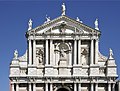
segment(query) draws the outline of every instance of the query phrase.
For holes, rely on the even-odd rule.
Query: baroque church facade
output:
[[[95,28],[92,28],[84,24],[81,22],[77,16],[77,19],[73,19],[67,16],[66,15],[66,8],[64,3],[62,6],[62,15],[50,21],[50,17],[46,17],[46,20],[44,24],[35,28],[32,28],[32,21],[30,18],[28,25],[29,25],[28,30],[26,33],[27,42],[28,46],[26,53],[23,56],[19,57],[18,52],[19,51],[15,50],[13,60],[11,61],[10,68],[10,73],[9,77],[10,79],[11,91],[115,91],[115,87],[117,76],[118,78],[116,65],[115,62],[115,58],[114,60],[112,49],[110,49],[109,56],[107,57],[102,55],[99,51],[99,40],[101,33],[99,30],[98,25],[98,21],[96,18],[95,24]]]

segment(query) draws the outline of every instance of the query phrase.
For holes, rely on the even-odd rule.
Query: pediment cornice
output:
[[[46,23],[44,23],[44,24],[37,27],[29,31],[27,31],[26,35],[27,33],[27,35],[36,33],[41,30],[51,26],[54,24],[55,24],[57,25],[55,26],[59,26],[61,24],[57,24],[55,23],[62,21],[68,22],[69,24],[72,23],[70,26],[73,24],[74,24],[73,27],[75,27],[79,29],[81,28],[91,33],[96,33],[94,34],[100,35],[100,31],[99,31],[84,24],[73,19],[68,17],[69,16],[61,16],[59,17],[54,19]],[[66,25],[68,26],[70,25]],[[55,27],[54,25],[53,27]]]

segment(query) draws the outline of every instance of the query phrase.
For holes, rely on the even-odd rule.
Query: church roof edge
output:
[[[26,35],[30,33],[28,32],[35,32],[40,30],[48,26],[49,25],[54,23],[61,19],[66,19],[79,25],[83,27],[85,27],[93,31],[99,32],[98,33],[100,36],[101,32],[100,30],[97,30],[87,25],[75,20],[75,19],[72,18],[65,15],[62,15],[48,22],[38,26],[26,32]]]

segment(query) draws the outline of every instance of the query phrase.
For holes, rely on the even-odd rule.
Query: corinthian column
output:
[[[46,39],[46,65],[48,65],[48,39]]]
[[[53,56],[54,52],[53,47],[53,40],[50,40],[50,65],[53,65]]]
[[[81,64],[81,40],[79,40],[78,43],[78,64]]]
[[[76,65],[77,52],[76,49],[77,51],[76,47],[77,49],[77,42],[78,41],[74,40],[74,65]]]
[[[36,64],[36,42],[37,41],[33,40],[33,62],[35,66]]]
[[[98,44],[99,40],[97,39],[96,38],[95,47],[95,64],[99,63],[98,62],[98,48],[99,50]]]
[[[91,41],[91,51],[90,56],[91,62],[90,60],[91,63],[89,64],[93,64],[94,53],[94,49],[93,38]]]
[[[33,64],[32,63],[32,51],[31,47],[32,49],[31,42],[31,41],[30,38],[28,42],[29,46],[29,65]]]

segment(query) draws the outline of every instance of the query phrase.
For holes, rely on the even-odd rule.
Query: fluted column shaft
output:
[[[78,43],[78,64],[81,64],[81,40],[79,40]]]
[[[28,42],[29,46],[29,65],[33,64],[32,63],[32,49],[31,42],[30,38]]]
[[[95,46],[95,64],[98,64],[98,54],[99,44],[98,46],[99,41],[100,40],[96,39]]]
[[[91,43],[91,51],[90,56],[91,54],[90,58],[91,60],[91,64],[93,64],[94,54],[94,43],[93,45],[94,42],[92,38]]]
[[[36,42],[37,41],[33,40],[33,64],[36,65]]]
[[[53,47],[53,40],[50,40],[50,65],[54,64],[53,63],[53,56],[54,52]]]
[[[48,65],[48,39],[46,39],[46,65]]]
[[[77,48],[76,50],[77,46],[77,42],[78,41],[74,40],[74,65],[76,65],[77,53]]]

